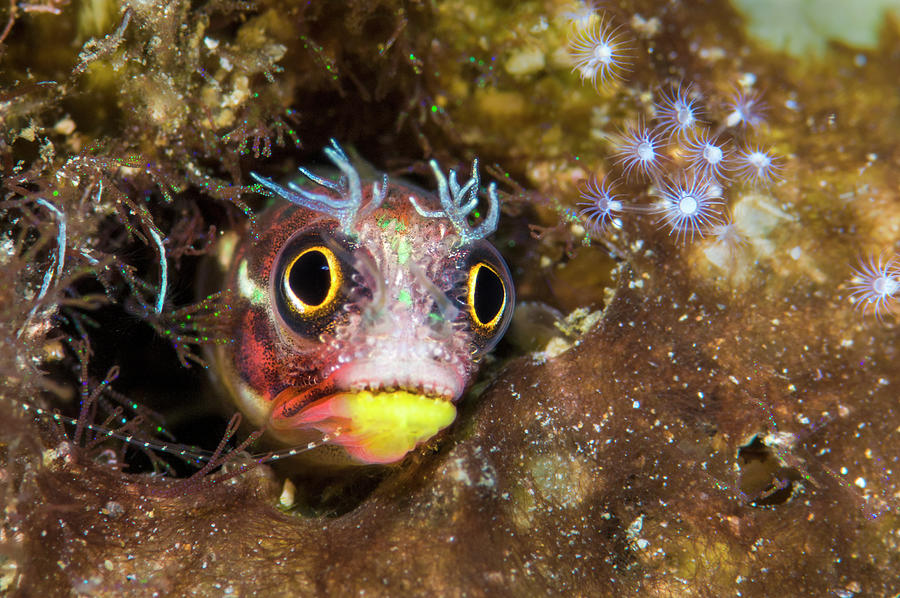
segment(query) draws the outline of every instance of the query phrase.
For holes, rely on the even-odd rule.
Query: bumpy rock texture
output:
[[[895,252],[900,238],[900,105],[895,88],[900,37],[895,21],[885,20],[878,49],[863,51],[835,44],[816,60],[784,57],[744,36],[742,19],[725,2],[615,2],[603,9],[631,40],[632,64],[624,82],[596,91],[573,74],[566,44],[583,3],[535,2],[228,3],[144,2],[19,5],[3,38],[0,161],[3,172],[0,308],[0,486],[3,508],[0,590],[13,595],[290,595],[891,596],[900,592],[898,353],[895,315],[878,320],[853,308],[847,285],[859,255]],[[507,193],[498,244],[510,261],[526,313],[472,392],[450,433],[397,468],[322,484],[261,466],[242,473],[237,455],[216,473],[150,475],[167,461],[34,415],[36,406],[76,417],[94,422],[146,439],[161,439],[156,411],[180,442],[215,446],[225,419],[192,409],[217,393],[195,361],[196,346],[227,339],[227,309],[216,296],[196,304],[193,282],[212,241],[224,230],[243,230],[263,199],[245,184],[252,169],[276,176],[315,159],[332,136],[395,176],[428,177],[423,158],[438,157],[447,168],[478,155]],[[623,226],[585,237],[576,182],[592,174],[615,173],[610,137],[628,121],[647,116],[659,90],[684,81],[701,87],[711,114],[734,86],[752,79],[766,93],[767,123],[752,140],[773,147],[782,161],[781,181],[767,189],[728,183],[726,200],[746,242],[724,253],[714,239],[681,243],[644,214],[623,216]],[[285,475],[296,479],[301,507],[287,513],[276,507]],[[622,179],[619,189],[630,202],[647,204],[647,187]]]

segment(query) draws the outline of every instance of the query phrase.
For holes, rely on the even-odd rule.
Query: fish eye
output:
[[[470,267],[468,281],[467,304],[476,327],[487,332],[493,332],[499,323],[506,307],[507,299],[506,287],[503,280],[495,269],[485,262],[478,262]]]
[[[342,283],[342,272],[337,258],[332,250],[320,245],[314,245],[301,251],[292,257],[288,257],[287,264],[281,277],[281,287],[286,304],[296,314],[303,317],[313,317],[330,308],[336,298]]]
[[[492,246],[486,243],[474,248],[466,261],[466,277],[460,289],[460,300],[473,334],[473,348],[476,353],[486,352],[493,348],[503,335],[510,323],[515,303],[515,291],[510,273],[503,259]]]
[[[348,303],[348,283],[351,279],[352,267],[346,262],[352,249],[343,239],[337,238],[328,231],[311,231],[305,231],[288,240],[278,252],[272,266],[269,285],[269,294],[274,317],[285,331],[302,338],[315,338],[335,324],[339,309]]]
[[[465,277],[459,287],[459,298],[461,310],[466,314],[466,319],[472,333],[473,353],[478,354],[491,350],[499,341],[508,327],[512,317],[515,303],[515,290],[509,270],[500,254],[488,243],[482,243],[472,248],[464,263]]]

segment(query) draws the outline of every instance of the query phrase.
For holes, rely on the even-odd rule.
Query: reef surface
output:
[[[861,256],[893,256],[900,248],[900,99],[895,90],[900,27],[885,16],[876,47],[862,49],[834,42],[817,56],[788,56],[747,35],[744,17],[726,2],[448,2],[435,3],[143,2],[12,4],[0,51],[2,205],[0,312],[0,482],[4,512],[0,535],[0,592],[24,596],[283,595],[894,596],[900,593],[898,352],[896,310],[861,310],[851,282]],[[198,347],[228,340],[227,294],[197,300],[195,285],[224,230],[253,234],[253,215],[266,200],[248,183],[250,170],[278,177],[320,159],[319,149],[333,137],[391,175],[428,183],[427,158],[459,169],[476,154],[502,188],[504,211],[496,242],[510,264],[522,304],[508,339],[490,360],[449,432],[396,467],[317,483],[229,451],[198,471],[134,442],[197,444],[210,450],[234,428],[206,408],[220,393],[202,366]],[[633,123],[658,123],[666,93],[693,85],[707,122],[735,156],[749,147],[768,148],[780,168],[768,185],[732,173],[719,184],[721,219],[735,234],[671,229],[658,209],[663,179],[643,180],[622,167],[623,140]],[[626,60],[615,77],[593,84],[574,65],[572,45],[580,31],[606,31],[616,27]],[[595,226],[580,206],[590,177],[612,183],[625,205],[614,226]],[[749,127],[733,120],[735,94],[759,98],[766,109]],[[666,173],[686,172],[692,163],[683,143],[665,149]],[[131,445],[86,428],[87,423],[117,430]],[[51,413],[77,418],[79,427],[59,424]]]

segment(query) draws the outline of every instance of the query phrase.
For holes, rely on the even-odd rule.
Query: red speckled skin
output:
[[[264,401],[271,402],[285,387],[292,386],[299,375],[307,378],[309,384],[318,380],[316,354],[301,353],[287,354],[285,344],[280,339],[273,323],[269,305],[253,305],[247,298],[239,297],[234,308],[237,315],[232,346],[224,352],[230,357],[224,365],[226,379],[239,378],[256,391]],[[227,280],[236,282],[238,265],[246,258],[248,265],[247,272],[251,280],[265,290],[269,288],[269,276],[274,262],[281,248],[298,230],[317,225],[329,225],[329,219],[309,210],[279,201],[278,205],[264,212],[257,224],[260,234],[258,242],[244,242],[237,248]],[[255,418],[257,426],[265,423]]]
[[[217,368],[230,392],[255,426],[265,425],[268,421],[275,397],[286,388],[311,385],[321,381],[321,357],[314,351],[295,351],[279,332],[271,312],[272,308],[268,295],[272,267],[283,245],[300,230],[318,227],[328,230],[336,229],[336,222],[331,218],[277,199],[276,204],[264,212],[257,222],[259,237],[256,241],[249,237],[236,248],[226,279],[233,291],[235,319],[232,344],[218,348],[216,355]],[[251,281],[266,291],[266,304],[255,304],[237,292],[238,269],[245,259],[247,263],[247,274]],[[241,398],[240,384],[248,386],[257,396],[256,400]]]

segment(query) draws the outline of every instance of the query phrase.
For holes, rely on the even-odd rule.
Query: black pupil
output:
[[[305,304],[311,306],[318,306],[324,301],[328,294],[331,284],[331,274],[327,258],[322,252],[315,250],[308,252],[297,258],[290,270],[288,277],[288,283],[291,290],[297,298]]]
[[[503,282],[496,273],[483,266],[477,269],[474,290],[473,307],[476,318],[481,324],[486,324],[494,319],[503,307],[505,294]]]

